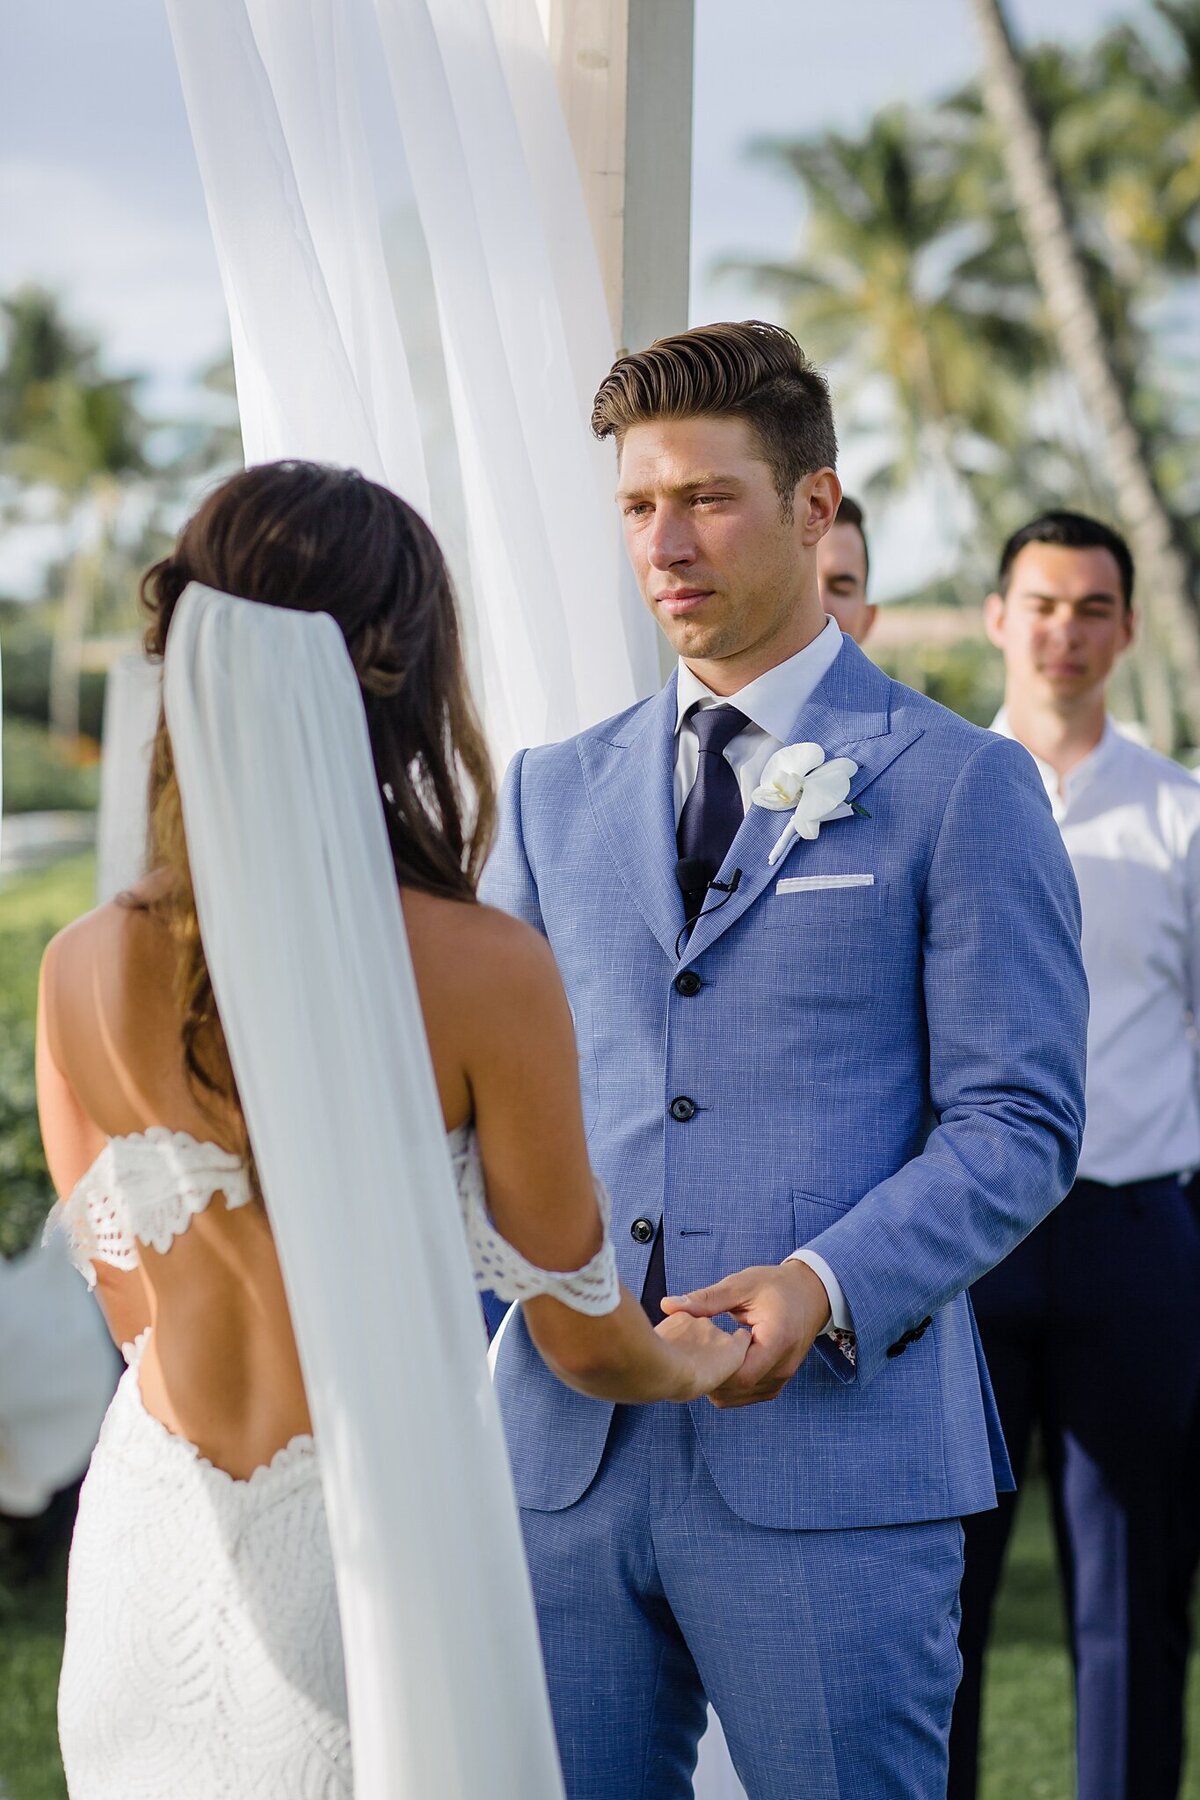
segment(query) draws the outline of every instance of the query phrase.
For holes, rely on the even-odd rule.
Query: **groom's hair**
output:
[[[615,438],[618,451],[630,426],[660,420],[714,416],[744,419],[756,435],[786,513],[790,513],[796,484],[807,474],[836,465],[837,443],[828,384],[787,330],[773,324],[752,320],[711,324],[658,340],[648,350],[620,355],[596,393],[591,424],[597,438]]]

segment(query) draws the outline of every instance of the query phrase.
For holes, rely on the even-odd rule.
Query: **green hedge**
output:
[[[45,945],[55,932],[94,903],[94,859],[89,855],[64,860],[47,870],[17,879],[0,894],[0,1254],[14,1255],[36,1240],[53,1196],[42,1150],[36,1108],[34,1057],[38,970]]]
[[[89,811],[97,807],[99,790],[99,762],[81,765],[46,728],[27,719],[7,715],[3,723],[3,810],[9,814],[43,811]]]

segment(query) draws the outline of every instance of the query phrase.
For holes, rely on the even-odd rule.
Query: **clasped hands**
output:
[[[792,1259],[780,1265],[749,1267],[705,1288],[680,1296],[669,1296],[661,1303],[667,1319],[655,1329],[671,1336],[671,1319],[681,1315],[709,1319],[728,1313],[739,1327],[750,1329],[750,1343],[738,1370],[707,1396],[719,1409],[750,1405],[774,1399],[789,1382],[830,1319],[830,1304],[823,1282],[807,1264]]]

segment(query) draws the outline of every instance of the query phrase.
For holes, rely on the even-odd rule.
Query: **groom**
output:
[[[1039,1221],[1071,1186],[1081,1130],[1086,1002],[1074,881],[1034,766],[1020,747],[977,729],[879,673],[819,608],[815,554],[841,499],[828,389],[786,331],[753,322],[696,329],[619,360],[597,393],[592,428],[615,441],[625,542],[645,599],[681,661],[662,693],[570,741],[517,756],[484,896],[547,934],[574,1012],[592,1162],[613,1193],[613,1234],[624,1278],[657,1320],[662,1307],[733,1317],[754,1333],[744,1367],[710,1405],[613,1409],[573,1395],[547,1372],[517,1317],[502,1344],[497,1372],[570,1800],[671,1800],[688,1794],[708,1696],[753,1800],[934,1800],[945,1793],[947,1733],[956,1681],[962,1515],[989,1508],[1012,1480],[965,1290]],[[817,748],[854,764],[847,800],[835,772],[801,786]],[[771,860],[796,805],[806,827]]]

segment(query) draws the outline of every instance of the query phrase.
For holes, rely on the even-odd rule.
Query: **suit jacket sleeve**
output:
[[[528,752],[521,750],[513,759],[506,773],[500,794],[497,836],[480,884],[480,897],[484,902],[525,921],[546,936],[536,880],[526,852],[522,828],[521,801],[524,760]]]
[[[920,1153],[867,1194],[810,1245],[831,1265],[844,1291],[857,1335],[856,1381],[869,1381],[882,1365],[887,1349],[998,1263],[1062,1198],[1074,1179],[1082,1133],[1088,992],[1079,948],[1080,914],[1074,875],[1031,758],[1014,742],[991,738],[967,759],[949,795],[925,879],[923,899],[923,980],[929,1044],[929,1087],[933,1127]],[[853,1117],[853,1094],[845,1095],[846,1110]]]

